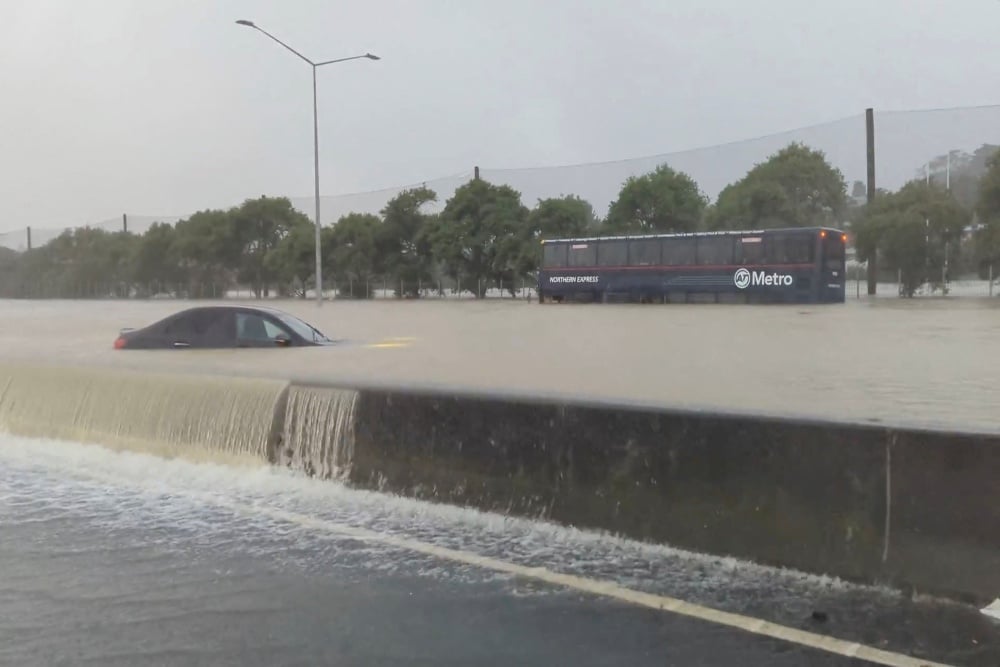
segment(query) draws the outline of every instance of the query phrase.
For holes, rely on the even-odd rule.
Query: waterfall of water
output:
[[[282,440],[275,463],[301,470],[310,475],[322,478],[342,477],[349,471],[354,449],[354,424],[355,406],[358,396],[357,391],[292,385],[288,390],[282,433]]]
[[[284,381],[162,373],[144,373],[106,368],[0,365],[0,430],[23,436],[72,440],[161,455],[227,462],[236,460],[266,462],[273,438],[275,408],[288,385]]]

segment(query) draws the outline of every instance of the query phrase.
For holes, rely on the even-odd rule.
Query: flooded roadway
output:
[[[1000,357],[993,352],[1000,335],[1000,299],[901,299],[892,298],[830,306],[602,305],[543,306],[522,301],[329,302],[318,309],[313,301],[268,302],[303,317],[334,338],[348,339],[344,345],[331,349],[129,352],[112,351],[111,344],[120,327],[145,325],[192,303],[172,301],[0,301],[0,357],[37,361],[111,364],[141,368],[164,368],[367,383],[456,385],[489,390],[571,395],[689,407],[710,407],[770,414],[795,414],[852,420],[898,421],[993,431],[1000,430],[995,407],[1000,401]]]
[[[892,651],[972,667],[1000,665],[1000,626],[971,608],[718,558],[696,555],[538,523],[354,491],[270,469],[244,469],[161,459],[76,444],[0,437],[0,663],[5,664],[565,664],[841,665],[863,663],[805,647],[363,540],[323,528],[330,525],[362,529],[672,597]],[[881,301],[832,307],[602,306],[543,307],[522,302],[334,303],[277,303],[348,343],[333,349],[117,353],[109,348],[120,326],[141,326],[188,305],[180,302],[0,302],[0,357],[58,364],[92,364],[369,382],[461,385],[489,390],[570,394],[673,405],[924,423],[997,431],[997,362],[990,353],[1000,327],[1000,313],[991,302],[969,300]]]

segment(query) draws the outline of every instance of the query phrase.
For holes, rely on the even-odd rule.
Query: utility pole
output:
[[[875,171],[874,120],[873,108],[867,108],[866,113],[866,137],[867,159],[867,205],[870,211],[874,201],[876,192]],[[868,261],[867,282],[867,292],[870,297],[876,295],[878,270],[877,248]]]

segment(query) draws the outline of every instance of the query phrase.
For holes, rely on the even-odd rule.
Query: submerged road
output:
[[[69,443],[0,438],[0,664],[33,665],[342,665],[482,664],[511,665],[865,665],[865,661],[684,616],[433,555],[433,551],[461,553],[617,585],[658,595],[670,595],[820,633],[869,643],[894,653],[899,665],[920,665],[905,654],[915,653],[951,664],[993,666],[1000,655],[1000,628],[969,609],[930,602],[916,604],[890,593],[737,562],[626,542],[541,524],[359,492],[270,469],[244,469],[179,461],[157,462],[146,456]],[[403,542],[427,545],[423,552],[406,548]],[[820,621],[810,617],[817,606],[824,610]],[[387,539],[366,540],[368,532]]]
[[[0,326],[0,359],[49,363],[126,366],[145,371],[156,369],[311,379],[327,382],[458,386],[490,391],[570,395],[671,406],[862,421],[901,422],[1000,432],[995,407],[1000,398],[1000,359],[992,350],[1000,330],[1000,299],[880,299],[819,306],[609,305],[542,306],[521,301],[427,301],[419,302],[338,300],[316,307],[313,303],[291,300],[265,302],[298,315],[345,343],[336,347],[263,350],[114,351],[111,344],[121,327],[141,327],[195,304],[188,301],[1,301],[5,317]]]

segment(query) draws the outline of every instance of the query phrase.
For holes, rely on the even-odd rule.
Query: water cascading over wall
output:
[[[346,389],[337,389],[292,385],[284,398],[283,423],[280,430],[281,437],[271,458],[274,463],[302,471],[310,475],[324,479],[345,477],[349,472],[354,453],[354,418],[358,392]]]
[[[275,440],[275,410],[287,388],[287,381],[184,375],[166,373],[142,373],[102,368],[41,367],[0,365],[0,430],[20,436],[71,440],[166,456],[225,462],[266,462]]]

